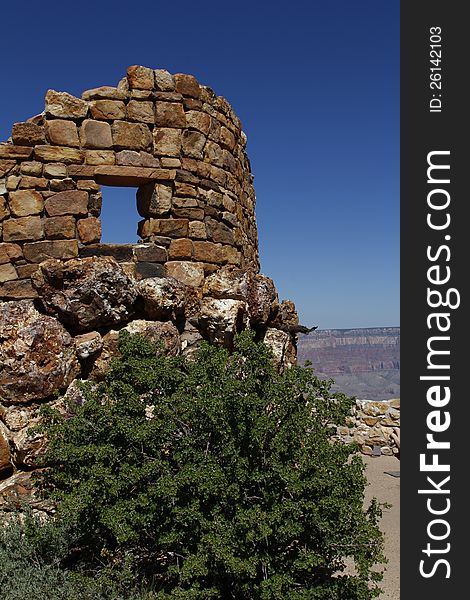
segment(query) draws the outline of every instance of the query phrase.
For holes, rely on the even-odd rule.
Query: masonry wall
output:
[[[139,278],[168,275],[195,287],[201,286],[205,277],[226,264],[257,272],[259,267],[254,193],[249,161],[245,151],[246,139],[239,120],[227,101],[189,75],[181,74],[172,75],[164,70],[133,65],[116,87],[105,86],[85,91],[79,99],[65,92],[47,91],[44,112],[23,123],[14,123],[11,140],[0,145],[0,300],[33,298],[37,295],[30,278],[41,262],[49,258],[66,259],[104,255],[114,256],[130,274]],[[101,244],[101,185],[135,187],[138,212],[143,218],[137,226],[142,243],[116,246]]]

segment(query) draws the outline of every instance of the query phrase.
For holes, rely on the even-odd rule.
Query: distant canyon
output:
[[[300,334],[298,342],[298,361],[302,366],[309,359],[317,376],[323,379],[333,379],[335,383],[332,389],[366,400],[386,400],[400,397],[400,327],[377,327],[375,328],[338,329],[316,330],[307,335]]]

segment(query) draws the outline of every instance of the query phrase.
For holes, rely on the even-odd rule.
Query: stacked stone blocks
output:
[[[255,212],[255,198],[249,161],[245,151],[246,139],[239,120],[226,100],[198,82],[193,76],[136,66],[129,68],[126,77],[115,87],[105,86],[85,91],[79,99],[65,92],[47,91],[44,112],[23,123],[15,123],[10,141],[0,145],[0,298],[7,300],[34,298],[36,293],[30,279],[42,261],[51,258],[66,260],[77,257],[110,255],[115,257],[129,273],[138,278],[167,274],[196,287],[202,285],[203,279],[226,264],[258,272],[259,266]],[[143,219],[137,226],[142,243],[117,246],[101,244],[101,185],[137,187],[137,208]]]

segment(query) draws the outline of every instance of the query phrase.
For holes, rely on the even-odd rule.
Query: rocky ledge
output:
[[[25,500],[35,510],[50,510],[35,497],[30,476],[38,466],[38,458],[45,449],[45,441],[40,435],[30,435],[30,429],[40,421],[40,407],[46,403],[64,407],[64,396],[77,394],[77,380],[86,379],[98,381],[105,376],[111,358],[118,353],[117,341],[120,329],[140,334],[154,342],[162,342],[163,352],[192,356],[202,339],[231,349],[236,332],[248,327],[254,329],[258,338],[271,347],[280,371],[296,363],[296,330],[299,318],[291,301],[280,302],[273,281],[266,276],[227,265],[206,278],[202,286],[193,287],[171,277],[152,277],[138,280],[128,275],[120,264],[110,255],[67,260],[50,259],[41,263],[31,279],[37,294],[37,299],[0,303],[0,510],[7,510]]]

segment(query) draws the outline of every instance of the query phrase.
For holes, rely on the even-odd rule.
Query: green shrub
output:
[[[331,442],[334,425],[343,424],[355,399],[330,391],[331,381],[320,381],[309,368],[295,367],[279,375],[266,345],[254,342],[252,332],[245,332],[236,339],[235,353],[203,344],[195,361],[165,356],[143,338],[120,335],[121,359],[113,361],[108,379],[98,386],[84,385],[87,401],[81,406],[70,406],[67,419],[50,411],[45,425],[50,441],[44,464],[50,465],[41,479],[42,492],[58,502],[57,522],[73,531],[76,541],[71,553],[77,569],[100,572],[123,591],[138,583],[155,592],[151,598],[191,600],[282,600],[299,599],[366,600],[378,595],[373,564],[382,561],[383,540],[377,525],[381,508],[375,501],[364,511],[364,466],[354,447]],[[350,561],[356,565],[353,571],[345,569]]]

